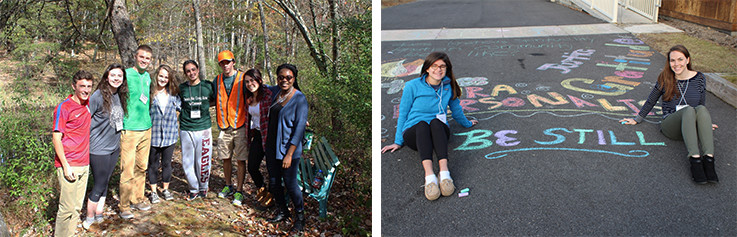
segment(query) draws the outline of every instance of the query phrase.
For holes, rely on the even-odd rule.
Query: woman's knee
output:
[[[695,112],[697,115],[705,113],[709,114],[707,113],[709,113],[707,108],[703,105],[700,105],[694,108]]]

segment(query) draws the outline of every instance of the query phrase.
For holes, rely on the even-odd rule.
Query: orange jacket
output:
[[[234,128],[235,129],[239,128],[244,125],[247,120],[247,111],[244,97],[243,84],[243,77],[244,73],[237,71],[230,94],[227,93],[223,80],[223,75],[219,74],[216,79],[217,81],[217,98],[216,109],[217,123],[220,129]]]

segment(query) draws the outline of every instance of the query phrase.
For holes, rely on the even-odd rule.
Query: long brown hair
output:
[[[421,76],[427,76],[427,71],[433,63],[439,60],[443,60],[446,64],[447,68],[446,69],[446,76],[450,78],[451,82],[451,86],[453,94],[451,99],[455,99],[461,96],[462,92],[460,87],[457,82],[452,69],[452,65],[448,55],[443,52],[433,52],[427,56],[425,60],[421,69]]]
[[[255,69],[250,69],[246,71],[244,77],[248,76],[254,79],[258,84],[257,94],[258,94],[255,98],[253,94],[250,90],[245,90],[246,102],[247,105],[249,105],[253,102],[259,102],[266,99],[266,90],[267,90],[263,85],[262,77],[260,72],[259,70],[254,68]],[[242,83],[245,83],[245,79],[244,82]]]
[[[167,71],[169,78],[168,82],[165,89],[170,95],[175,96],[179,93],[179,87],[178,76],[174,70],[170,66],[166,65],[160,65],[156,71],[152,80],[150,92],[150,98],[154,98],[158,84],[158,76],[162,69],[163,70]]]
[[[101,92],[103,99],[103,111],[110,113],[111,111],[112,95],[115,89],[110,86],[108,79],[110,71],[114,69],[120,69],[123,73],[123,81],[121,85],[117,88],[117,92],[120,100],[121,106],[124,112],[124,115],[127,115],[127,108],[128,90],[128,86],[126,74],[124,67],[120,64],[114,63],[107,67],[102,76],[97,88]]]
[[[663,97],[663,101],[671,101],[675,97],[680,96],[680,91],[677,90],[677,81],[675,77],[675,73],[670,66],[670,53],[674,51],[681,52],[689,61],[687,65],[687,70],[692,70],[690,58],[690,54],[686,47],[682,45],[676,45],[671,48],[668,52],[666,57],[667,59],[665,65],[663,69],[659,75],[657,81],[660,86],[659,90],[664,91]]]

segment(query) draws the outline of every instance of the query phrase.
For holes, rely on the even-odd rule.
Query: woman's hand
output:
[[[285,169],[286,169],[290,168],[292,160],[292,158],[291,154],[287,154],[283,159],[283,163],[282,167]]]
[[[392,145],[388,145],[382,148],[381,152],[384,153],[387,151],[393,152],[401,148],[401,146],[397,144],[390,144]]]
[[[626,119],[619,120],[620,123],[628,125],[636,125],[637,123],[634,119],[628,118],[624,118]]]
[[[712,130],[716,130],[718,127],[718,125],[714,124],[712,124]]]
[[[477,125],[479,123],[478,120],[472,119],[474,120],[470,120],[470,121],[472,124],[472,126]]]

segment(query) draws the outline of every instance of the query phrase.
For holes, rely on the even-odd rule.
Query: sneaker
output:
[[[120,213],[120,217],[125,220],[131,219],[135,217],[134,216],[132,212],[130,211],[124,211]]]
[[[437,200],[440,195],[440,191],[437,183],[432,182],[430,183],[425,185],[425,189],[424,192],[427,199],[432,201],[433,200]]]
[[[166,189],[162,191],[162,196],[163,194],[164,200],[165,200],[169,201],[174,199],[174,198],[171,192],[167,189]]]
[[[102,215],[96,215],[94,221],[95,219],[95,223],[100,223],[104,222],[104,216]]]
[[[95,223],[95,219],[93,218],[87,217],[82,223],[82,227],[86,230],[90,230],[88,229],[92,226],[91,225]]]
[[[159,203],[160,201],[160,200],[159,196],[155,193],[151,193],[150,198],[150,202],[153,204]]]
[[[449,196],[453,194],[455,189],[455,187],[452,179],[443,179],[445,180],[441,180],[440,185],[441,194],[444,196]]]
[[[186,198],[187,201],[193,201],[198,197],[199,197],[198,193],[192,193],[190,192]]]
[[[144,202],[140,202],[140,203],[132,205],[131,204],[131,209],[135,209],[143,211],[147,211],[151,209],[151,205]]]
[[[233,186],[232,185],[228,185],[224,187],[220,193],[218,193],[218,198],[225,198],[234,194],[235,192],[235,190]]]
[[[234,195],[234,199],[232,203],[232,204],[236,206],[240,206],[242,205],[243,195],[241,192],[236,192]]]
[[[203,198],[203,199],[207,198],[207,191],[201,191],[198,193],[198,197]]]

